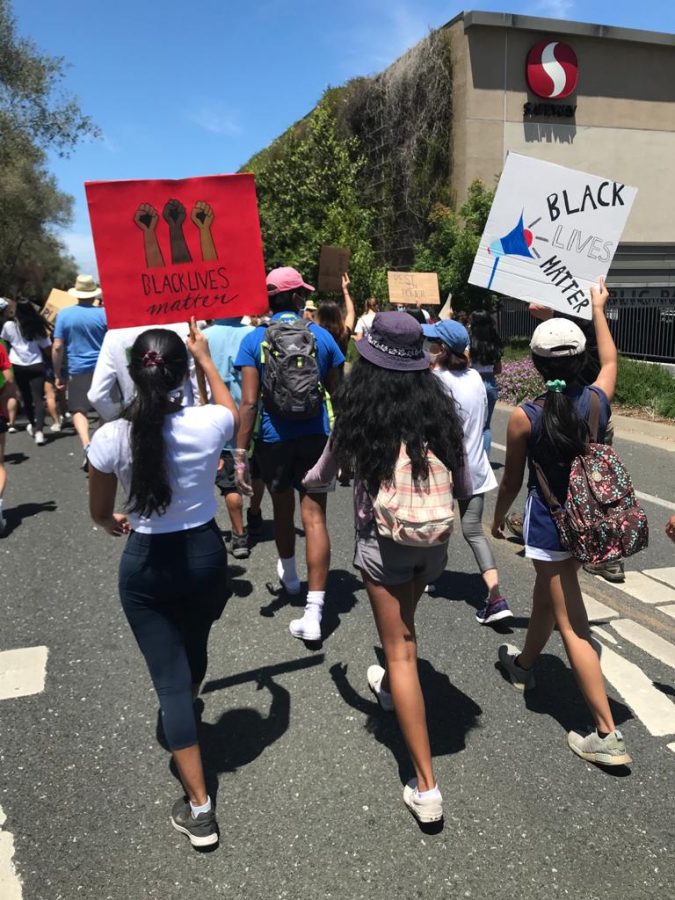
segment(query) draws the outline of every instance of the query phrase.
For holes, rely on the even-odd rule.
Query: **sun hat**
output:
[[[317,311],[318,307],[316,306],[312,300],[308,300],[305,304],[304,309],[305,311],[309,310],[310,311]]]
[[[300,288],[313,292],[315,288],[304,281],[300,273],[294,267],[280,267],[272,270],[267,276],[266,283],[267,284],[268,296],[273,296],[279,293]]]
[[[392,312],[377,313],[366,337],[356,343],[356,349],[364,359],[381,368],[403,371],[419,371],[429,368],[429,360],[423,349],[423,339],[421,327],[408,313]]]
[[[455,320],[443,320],[433,324],[427,324],[422,326],[422,331],[425,337],[429,339],[441,342],[447,346],[455,355],[462,356],[466,351],[470,342],[468,331],[463,325]]]
[[[80,299],[96,299],[102,297],[102,292],[91,275],[85,274],[79,274],[76,279],[75,286],[69,289],[67,293]]]
[[[538,325],[533,334],[530,345],[531,352],[538,356],[548,358],[575,356],[583,353],[586,347],[586,338],[583,332],[577,324],[567,319],[561,318],[553,318]]]

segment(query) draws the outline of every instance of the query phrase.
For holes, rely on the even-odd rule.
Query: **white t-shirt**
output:
[[[234,421],[231,412],[219,405],[208,405],[200,407],[183,407],[180,411],[166,415],[163,430],[168,462],[169,481],[172,491],[172,500],[164,515],[146,518],[135,514],[128,514],[129,521],[134,531],[151,534],[176,532],[196,527],[209,521],[215,516],[217,505],[214,489],[216,470],[222,447],[234,434]],[[128,498],[131,480],[130,422],[119,419],[103,425],[93,436],[88,453],[88,462],[101,472],[116,475]]]
[[[355,334],[367,334],[371,329],[376,313],[371,311],[361,316],[358,320],[355,327]]]
[[[113,420],[121,414],[123,407],[133,400],[135,392],[135,386],[128,372],[129,352],[136,338],[150,327],[148,325],[108,330],[105,334],[87,396],[89,401],[105,421]],[[190,406],[194,404],[194,397],[198,396],[193,357],[188,353],[189,371],[183,387],[183,405]],[[163,325],[160,327],[176,332],[183,340],[187,339],[189,328],[186,322],[172,325]]]
[[[9,358],[12,365],[27,366],[44,363],[44,359],[41,349],[50,349],[51,343],[49,337],[39,338],[35,340],[25,340],[16,322],[10,321],[3,326],[0,337],[10,344]]]
[[[464,431],[464,448],[471,480],[473,495],[481,494],[494,489],[498,485],[483,444],[483,433],[487,415],[487,393],[481,376],[474,370],[449,370],[433,369],[434,373],[441,381],[446,391],[453,397]]]

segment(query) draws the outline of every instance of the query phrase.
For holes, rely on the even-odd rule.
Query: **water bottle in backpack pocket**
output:
[[[262,380],[262,401],[264,409],[269,413],[290,420],[305,420],[317,417],[323,409],[324,393],[318,362],[316,340],[304,319],[297,319],[291,322],[277,321],[267,327],[261,349],[264,370]]]

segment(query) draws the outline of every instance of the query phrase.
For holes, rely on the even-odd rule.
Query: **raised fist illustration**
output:
[[[210,228],[214,218],[214,214],[212,209],[208,203],[204,201],[197,201],[194,206],[191,213],[191,220],[199,229]]]
[[[155,208],[150,203],[140,203],[134,215],[134,221],[136,225],[144,231],[155,231],[158,223],[158,214]]]
[[[171,199],[165,204],[163,211],[163,217],[167,222],[171,228],[181,227],[186,217],[186,211],[184,206],[179,200]]]

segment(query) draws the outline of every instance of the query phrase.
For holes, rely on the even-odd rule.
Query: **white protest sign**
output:
[[[470,283],[528,302],[542,305],[585,319],[591,319],[590,286],[607,275],[638,189],[611,180],[524,156],[509,153],[469,278]]]

